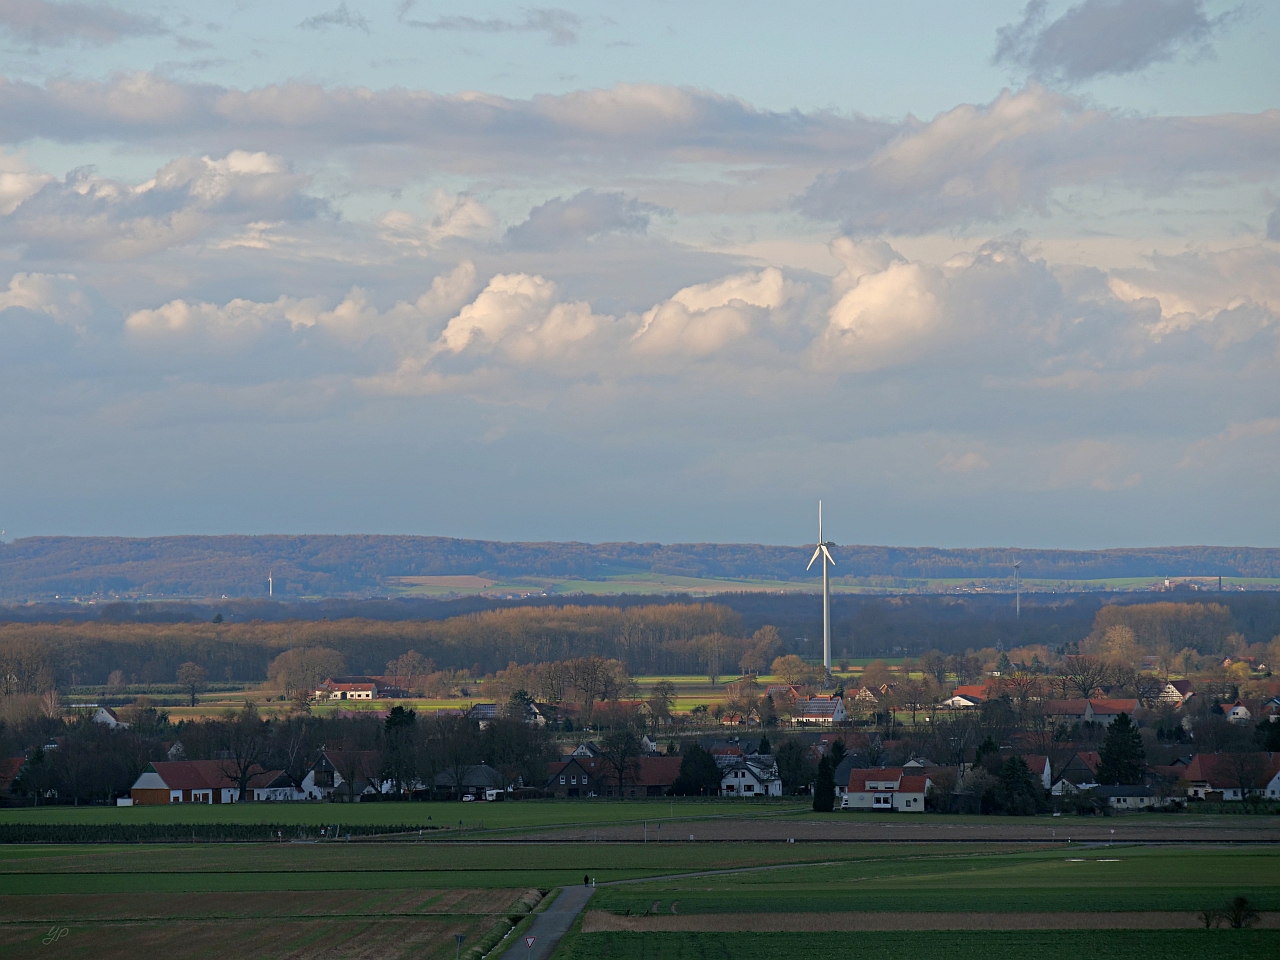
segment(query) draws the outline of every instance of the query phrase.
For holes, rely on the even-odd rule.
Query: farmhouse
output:
[[[149,763],[131,789],[130,794],[133,805],[164,805],[182,803],[233,803],[239,800],[239,786],[229,761],[169,761]],[[247,788],[248,799],[260,800],[275,799],[269,794],[282,771],[263,771],[259,767],[250,779]]]
[[[842,698],[835,696],[815,696],[797,699],[795,707],[794,720],[799,723],[812,723],[829,724],[846,722],[848,717]]]
[[[1158,703],[1171,704],[1180,708],[1184,703],[1195,695],[1190,682],[1186,680],[1173,680],[1165,683],[1156,699]]]
[[[901,768],[881,768],[877,769],[856,769],[851,772],[841,805],[841,810],[875,810],[924,813],[925,808],[925,797],[931,782],[929,776],[908,774]]]
[[[363,796],[384,792],[384,785],[379,774],[381,758],[377,751],[363,751],[322,747],[316,760],[302,781],[300,793],[295,799],[327,799],[336,794],[340,797],[356,800]]]
[[[315,700],[373,700],[379,697],[379,686],[374,679],[366,677],[343,677],[326,679],[315,690]]]
[[[1248,724],[1252,719],[1252,713],[1249,709],[1240,699],[1223,711],[1229,721],[1239,724]]]
[[[98,706],[93,716],[91,721],[104,725],[111,729],[128,729],[129,723],[122,721],[110,707],[102,706]]]
[[[660,797],[666,794],[679,776],[681,757],[643,756],[632,760],[624,772],[621,794],[618,790],[617,776],[615,770],[607,765],[601,786],[603,796],[648,797]]]

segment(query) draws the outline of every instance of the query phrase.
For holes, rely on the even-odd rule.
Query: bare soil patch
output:
[[[582,933],[613,932],[780,932],[948,930],[1190,929],[1204,926],[1197,913],[1191,912],[1154,912],[1100,913],[1062,912],[1034,913],[930,913],[864,912],[719,914],[624,916],[605,911],[589,911],[583,917]],[[1263,914],[1259,927],[1280,929],[1280,914]]]

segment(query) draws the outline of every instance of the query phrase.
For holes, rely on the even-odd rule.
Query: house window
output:
[[[565,776],[561,775],[559,778],[559,782],[562,786],[563,785],[567,782]]]
[[[571,783],[576,785],[578,781],[576,775],[571,776]]]

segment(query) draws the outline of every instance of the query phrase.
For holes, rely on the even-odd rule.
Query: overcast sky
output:
[[[0,0],[0,523],[9,537],[49,534],[388,532],[497,539],[802,542],[813,539],[817,498],[826,500],[827,535],[841,543],[1090,547],[1202,543],[1277,546],[1280,530],[1280,4],[1177,0],[772,3],[736,2],[530,5],[425,0],[205,3]]]

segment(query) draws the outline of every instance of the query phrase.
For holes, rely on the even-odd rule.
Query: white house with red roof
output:
[[[923,813],[925,809],[925,797],[931,782],[928,774],[914,774],[899,768],[855,769],[851,771],[841,805],[841,810],[874,810]]]

